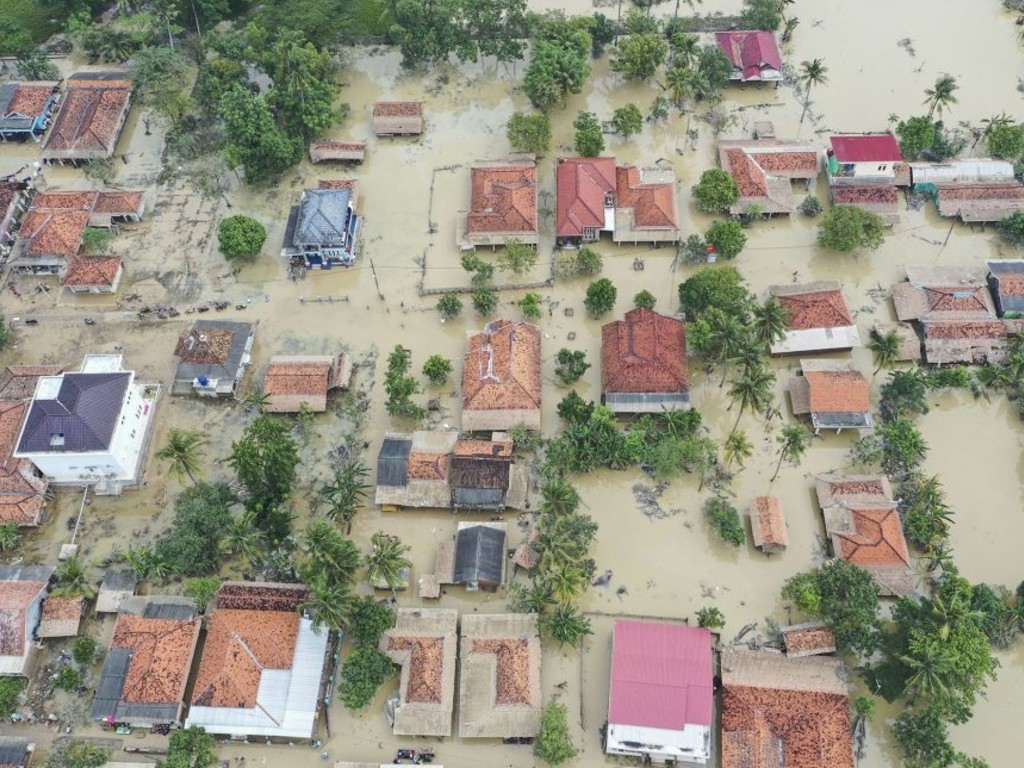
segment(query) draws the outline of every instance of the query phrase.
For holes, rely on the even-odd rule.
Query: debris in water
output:
[[[625,586],[621,586],[616,590],[616,594],[620,599],[625,596],[628,596],[628,591]]]
[[[606,586],[610,583],[613,573],[611,570],[607,570],[592,581],[591,586],[600,587]]]
[[[649,519],[662,519],[680,514],[683,510],[677,509],[664,510],[657,501],[668,487],[668,483],[663,482],[653,486],[648,486],[641,483],[634,484],[632,488],[633,494],[639,508]]]
[[[897,42],[898,47],[903,48],[912,58],[916,56],[916,52],[911,38],[903,38]]]

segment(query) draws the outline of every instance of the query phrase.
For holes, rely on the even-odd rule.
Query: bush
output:
[[[534,756],[550,765],[555,766],[572,759],[578,755],[579,751],[573,743],[568,725],[568,715],[566,705],[556,702],[549,702],[542,711],[540,729],[533,744],[533,752]]]
[[[452,372],[453,368],[451,361],[438,354],[435,354],[428,358],[424,364],[422,369],[423,373],[433,385],[439,386],[445,383]]]
[[[935,122],[929,116],[915,116],[899,122],[896,127],[895,131],[899,140],[901,152],[906,160],[911,161],[917,160],[924,154],[930,151],[935,143],[938,132]]]
[[[638,308],[644,308],[653,310],[656,304],[656,297],[650,292],[645,289],[634,295],[634,306]]]
[[[93,661],[95,657],[98,645],[96,641],[91,637],[86,635],[75,637],[72,648],[72,655],[75,662],[84,667],[89,666]]]
[[[16,707],[18,698],[25,687],[25,681],[19,678],[9,677],[0,677],[0,718],[6,719],[13,713]]]
[[[223,219],[218,228],[218,242],[220,252],[226,260],[231,261],[236,259],[248,261],[258,256],[267,236],[264,226],[258,220],[242,215],[235,215]]]
[[[379,602],[369,595],[365,595],[358,601],[352,614],[349,626],[349,634],[355,647],[376,647],[382,633],[395,626],[396,612],[387,604]]]
[[[823,209],[822,205],[818,198],[814,195],[807,195],[800,204],[799,207],[800,212],[807,216],[812,217],[819,215]]]
[[[594,317],[599,317],[612,310],[617,299],[617,288],[609,278],[601,278],[589,284],[587,289],[584,304],[588,312]]]
[[[519,307],[523,314],[527,319],[536,320],[542,316],[541,301],[540,295],[531,291],[525,295],[518,303]]]
[[[93,254],[98,254],[106,252],[109,248],[114,238],[113,234],[110,230],[101,228],[89,227],[84,230],[82,238],[83,247],[86,253]]]
[[[577,154],[584,157],[597,157],[603,152],[605,147],[602,127],[595,114],[590,112],[580,112],[573,122],[573,126],[576,132],[574,146]]]
[[[713,497],[706,501],[704,507],[704,514],[717,536],[725,542],[735,547],[741,547],[746,541],[745,531],[737,510],[727,501],[721,497]]]
[[[579,380],[591,366],[586,360],[586,353],[581,350],[574,351],[562,347],[556,355],[556,365],[555,374],[561,384],[568,386]]]
[[[524,152],[542,155],[548,151],[552,135],[550,120],[546,114],[538,112],[529,114],[515,112],[510,118],[507,125],[506,136],[513,149],[519,152]]]
[[[517,275],[525,274],[536,264],[538,257],[536,246],[522,243],[514,238],[506,240],[504,249],[497,258],[499,268],[505,271],[510,271]]]
[[[558,259],[557,270],[560,276],[566,277],[585,276],[591,276],[599,274],[603,267],[603,259],[599,252],[585,246],[575,251],[566,251],[559,255]]]
[[[999,223],[999,228],[1003,238],[1016,245],[1024,245],[1024,212],[1016,212],[1006,219]]]
[[[184,583],[183,593],[194,600],[197,608],[200,613],[205,613],[207,606],[220,587],[221,583],[220,579],[211,577],[205,577],[201,578],[195,578],[185,579]]]
[[[360,646],[352,651],[342,666],[338,697],[347,709],[354,710],[362,709],[374,699],[379,688],[396,670],[391,658],[372,646]]]
[[[495,268],[493,264],[486,262],[481,259],[472,251],[463,255],[460,261],[461,265],[471,276],[470,280],[472,285],[476,287],[483,287],[488,285],[493,278]]]
[[[825,216],[819,226],[817,242],[820,247],[837,252],[848,252],[861,249],[872,250],[877,249],[884,241],[885,224],[881,217],[874,213],[849,205],[835,205]]]
[[[720,629],[725,626],[725,618],[720,609],[714,606],[703,607],[697,612],[698,625],[699,627],[711,629]]]
[[[229,508],[237,499],[226,484],[210,484],[200,482],[185,490],[176,497],[174,503],[175,515],[170,531],[158,540],[155,548],[157,559],[166,564],[171,571],[182,576],[198,576],[216,573],[222,560],[218,545],[224,531],[231,525],[232,518]]]
[[[450,292],[442,295],[437,304],[437,309],[444,319],[452,319],[458,316],[461,312],[463,308],[463,303],[460,297],[455,293]]]
[[[498,297],[495,291],[488,289],[476,290],[472,295],[472,301],[474,308],[479,315],[486,316],[492,314],[496,308],[498,303]]]
[[[412,402],[411,396],[420,391],[416,379],[407,374],[411,364],[409,355],[399,344],[390,354],[388,360],[388,369],[385,377],[384,388],[387,396],[386,409],[390,415],[416,420],[423,418],[425,412],[422,407]]]
[[[745,0],[741,16],[743,27],[757,30],[776,31],[782,23],[781,3],[777,0]]]
[[[53,682],[54,688],[69,692],[74,692],[83,686],[83,674],[73,667],[64,667],[60,669]]]
[[[1024,128],[1016,124],[1002,124],[993,129],[988,138],[989,151],[994,157],[1007,160],[1014,160],[1020,157],[1024,151]]]
[[[705,232],[705,238],[708,244],[712,245],[719,256],[726,260],[731,260],[741,252],[745,245],[747,239],[739,222],[731,220],[717,221]]]
[[[728,314],[738,314],[751,300],[750,294],[744,285],[739,272],[733,266],[713,266],[699,269],[689,278],[678,286],[678,294],[681,306],[688,317],[695,318],[712,308],[717,308]]]
[[[698,209],[708,213],[719,213],[726,212],[739,198],[739,189],[737,183],[730,174],[721,169],[713,168],[704,171],[697,185],[693,187],[692,192]]]

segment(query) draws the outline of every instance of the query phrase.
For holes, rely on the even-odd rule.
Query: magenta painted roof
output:
[[[679,731],[687,725],[711,726],[712,721],[713,693],[713,675],[710,631],[706,629],[653,622],[618,620],[614,626],[609,705],[609,723]]]
[[[884,134],[858,135],[837,135],[831,137],[831,144],[836,159],[841,163],[874,162],[900,162],[903,158],[896,138],[890,133]]]
[[[781,70],[782,62],[774,33],[763,31],[733,31],[716,33],[716,41],[735,68],[741,70],[743,80],[759,79],[763,69]]]

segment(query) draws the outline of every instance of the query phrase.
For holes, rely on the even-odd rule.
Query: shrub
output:
[[[799,207],[800,212],[807,216],[812,217],[819,215],[823,209],[822,205],[818,198],[814,195],[807,195],[800,204]]]
[[[407,375],[411,364],[409,354],[400,346],[396,346],[389,356],[388,361],[388,368],[385,378],[384,386],[387,397],[386,408],[390,415],[403,417],[415,420],[421,419],[425,415],[424,408],[412,402],[411,396],[420,390],[414,377]]]
[[[704,171],[698,183],[692,190],[698,210],[710,213],[721,213],[727,211],[739,198],[739,189],[737,183],[730,174],[721,169],[714,168]]]
[[[835,205],[825,216],[819,226],[817,242],[820,247],[839,252],[848,252],[861,249],[872,250],[876,249],[883,243],[885,224],[881,217],[874,213],[849,205]]]
[[[396,672],[391,658],[372,646],[360,646],[353,650],[343,664],[338,696],[346,708],[353,710],[361,709],[370,703],[385,680]]]
[[[463,303],[460,297],[456,293],[450,292],[442,295],[437,304],[437,309],[444,319],[452,319],[458,316],[461,312],[463,308]]]
[[[104,253],[109,249],[114,237],[113,233],[107,229],[93,227],[89,227],[84,230],[82,238],[83,247],[86,253],[93,254]]]
[[[435,354],[428,358],[424,364],[422,369],[423,373],[433,385],[439,386],[445,383],[452,372],[453,368],[451,361],[438,354]]]
[[[82,666],[89,666],[95,657],[98,644],[91,636],[83,635],[75,638],[72,648],[72,655],[76,663]]]
[[[644,308],[653,310],[656,304],[656,297],[650,292],[645,289],[634,295],[634,306],[638,308]]]
[[[706,606],[698,610],[697,617],[699,627],[711,629],[719,629],[725,626],[725,618],[720,609],[714,606]]]
[[[258,256],[267,236],[264,226],[258,220],[242,215],[235,215],[223,219],[218,228],[218,242],[220,252],[226,260],[231,261],[236,259],[249,261]]]
[[[999,228],[1003,238],[1015,245],[1024,245],[1024,212],[1016,212],[999,223]]]
[[[1024,151],[1024,129],[1019,124],[1001,124],[992,130],[988,138],[988,145],[990,153],[997,158],[1009,160],[1014,160],[1020,157]]]
[[[13,713],[16,707],[18,698],[25,686],[25,681],[19,678],[9,677],[0,677],[0,718],[6,719]]]
[[[585,246],[576,251],[566,251],[558,256],[557,270],[559,275],[564,277],[585,276],[591,276],[599,274],[603,267],[603,259],[598,252]]]
[[[53,682],[54,688],[70,692],[78,690],[83,684],[83,674],[73,667],[64,667],[60,669]]]
[[[496,308],[498,303],[498,297],[495,291],[487,289],[482,289],[475,291],[472,295],[472,301],[474,308],[478,314],[485,316],[492,314]]]
[[[714,497],[705,501],[704,512],[706,518],[711,525],[717,536],[725,542],[735,547],[741,547],[746,541],[745,532],[737,510],[727,501],[721,497]]]
[[[499,255],[497,260],[499,268],[505,271],[510,271],[517,275],[525,274],[536,264],[538,257],[536,245],[525,244],[514,238],[505,240],[505,248]]]
[[[533,752],[534,756],[550,765],[555,766],[572,759],[578,755],[579,751],[573,743],[569,729],[567,709],[565,705],[557,702],[549,702],[544,708],[541,715],[541,726],[533,745]]]
[[[525,295],[518,303],[519,307],[523,314],[527,319],[538,319],[542,316],[541,301],[540,295],[531,291]]]
[[[552,134],[550,120],[546,114],[539,112],[528,114],[516,112],[510,118],[507,125],[506,136],[513,149],[519,152],[524,152],[542,155],[548,151]]]
[[[584,303],[587,310],[593,317],[599,317],[609,312],[613,308],[617,298],[617,288],[609,278],[599,278],[588,286]]]
[[[387,604],[378,602],[369,594],[359,599],[352,614],[349,626],[349,633],[353,643],[357,647],[376,647],[382,633],[395,625],[396,615],[395,611]]]
[[[739,222],[731,220],[717,221],[704,233],[707,243],[713,246],[718,254],[725,260],[731,260],[741,252],[746,242],[746,236]]]
[[[586,360],[586,353],[581,350],[570,350],[562,347],[556,355],[556,365],[555,374],[561,384],[568,386],[579,380],[591,366]]]
[[[573,126],[576,132],[574,146],[578,155],[585,157],[597,157],[603,152],[605,147],[602,127],[595,114],[590,112],[580,112],[573,122]]]
[[[615,131],[624,138],[628,138],[633,135],[638,134],[642,131],[643,123],[643,115],[637,106],[633,103],[629,103],[623,107],[615,110],[613,115],[612,122]]]

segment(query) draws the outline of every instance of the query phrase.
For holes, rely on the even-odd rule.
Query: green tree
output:
[[[579,494],[573,485],[563,478],[555,477],[545,481],[541,488],[542,502],[542,512],[558,515],[566,515],[576,513],[581,500]]]
[[[17,523],[11,522],[0,525],[0,552],[9,552],[16,548],[20,542],[22,537],[21,531]]]
[[[736,508],[720,495],[707,499],[704,505],[704,515],[718,537],[726,543],[734,547],[741,547],[746,541],[745,530]]]
[[[247,216],[235,215],[223,219],[218,228],[218,236],[219,250],[226,260],[231,261],[237,259],[245,261],[252,261],[259,255],[267,236],[264,226],[257,220]]]
[[[733,65],[720,47],[715,44],[709,44],[701,48],[698,55],[696,72],[692,82],[693,93],[698,100],[717,98],[720,92],[727,84],[733,72]]]
[[[744,0],[744,6],[741,16],[743,28],[771,31],[776,31],[783,22],[782,5],[778,0]]]
[[[384,389],[387,395],[386,408],[390,415],[415,420],[422,419],[426,411],[420,406],[412,402],[411,396],[419,391],[419,387],[415,378],[407,373],[411,365],[410,353],[398,344],[388,356],[388,367],[385,377]]]
[[[740,253],[745,246],[747,238],[740,223],[734,220],[721,220],[713,223],[704,235],[707,243],[713,246],[718,254],[725,260],[731,260]]]
[[[875,250],[884,242],[884,232],[885,224],[882,218],[876,214],[851,205],[835,205],[827,213],[819,226],[817,241],[820,248],[840,252],[848,252],[858,250]]]
[[[575,606],[568,604],[558,604],[551,613],[542,616],[539,622],[539,627],[544,636],[549,637],[559,643],[559,647],[569,646],[577,648],[581,645],[586,636],[593,634],[590,620],[581,614]]]
[[[901,346],[900,336],[896,330],[891,330],[883,334],[876,329],[872,329],[870,339],[867,347],[873,353],[876,364],[875,375],[883,368],[893,365],[900,352]]]
[[[218,745],[216,738],[197,725],[173,731],[170,736],[166,760],[159,764],[161,768],[210,768],[216,761],[216,752]]]
[[[505,248],[499,255],[497,259],[498,267],[504,271],[510,271],[517,275],[522,275],[530,271],[536,263],[538,258],[536,245],[525,244],[515,238],[507,238],[505,242]]]
[[[203,578],[190,578],[184,580],[184,584],[183,593],[188,597],[192,598],[196,603],[197,608],[200,613],[205,613],[208,605],[210,601],[220,588],[221,581],[216,578],[205,577]]]
[[[517,303],[525,318],[532,320],[537,320],[542,316],[541,299],[540,295],[534,292],[529,292]]]
[[[395,626],[396,612],[392,607],[383,602],[379,602],[371,595],[366,595],[359,599],[351,616],[350,629],[350,637],[355,647],[377,647],[381,634]]]
[[[923,154],[931,149],[935,142],[938,134],[938,130],[934,121],[930,116],[915,116],[899,122],[896,127],[896,134],[899,139],[901,152],[906,160],[915,161]]]
[[[926,399],[928,390],[927,381],[919,370],[898,370],[890,372],[889,379],[880,389],[882,415],[893,416],[899,416],[911,414],[925,413],[929,410]]]
[[[605,149],[602,126],[593,112],[580,112],[572,123],[576,132],[575,137],[574,147],[577,154],[584,157],[598,157]]]
[[[565,386],[572,385],[580,379],[591,366],[586,360],[586,353],[582,350],[570,350],[566,348],[561,348],[556,355],[556,365],[555,374],[561,384]]]
[[[599,278],[588,285],[584,304],[589,314],[594,317],[599,317],[612,310],[617,299],[617,288],[609,278]]]
[[[96,640],[87,635],[81,635],[75,638],[72,648],[72,655],[76,663],[84,667],[89,667],[95,659],[98,646]]]
[[[922,103],[929,108],[928,117],[931,118],[937,113],[940,118],[945,110],[952,105],[956,104],[958,100],[955,94],[959,87],[954,77],[948,74],[942,74],[937,78],[933,87],[925,90],[926,100]]]
[[[667,72],[665,78],[665,88],[669,93],[673,102],[678,106],[687,98],[694,95],[694,83],[695,71],[686,66],[677,65],[670,68]]]
[[[781,591],[782,597],[793,602],[798,609],[808,616],[816,617],[821,615],[822,607],[822,596],[819,584],[817,572],[804,572],[795,575],[786,580]]]
[[[84,680],[82,674],[78,669],[68,666],[60,669],[54,679],[52,684],[54,688],[68,692],[77,692],[83,685]]]
[[[612,124],[616,133],[624,138],[628,138],[641,132],[643,127],[643,115],[637,106],[632,103],[628,104],[615,110],[612,119]]]
[[[176,428],[172,428],[168,434],[167,443],[155,454],[159,460],[167,462],[170,473],[175,476],[180,484],[186,476],[193,484],[201,473],[201,469],[204,447],[207,443],[207,439],[201,432]]]
[[[422,369],[423,373],[433,385],[438,386],[442,385],[447,381],[453,370],[452,362],[438,353],[428,358],[424,364]]]
[[[76,740],[57,741],[48,753],[45,768],[99,768],[107,763],[111,755],[111,750],[85,741]]]
[[[654,33],[632,34],[620,39],[611,62],[612,70],[621,74],[628,80],[645,81],[650,80],[661,65],[665,62],[668,52],[668,43],[662,34]]]
[[[821,58],[801,62],[798,78],[798,82],[805,88],[805,100],[803,109],[801,115],[800,124],[804,120],[810,101],[810,94],[813,86],[821,86],[827,84],[828,80],[827,75],[828,70]]]
[[[808,194],[799,205],[799,209],[805,216],[814,217],[821,213],[823,209],[822,205],[818,198],[812,194]]]
[[[389,656],[374,647],[362,646],[353,650],[343,664],[341,671],[341,678],[338,697],[346,708],[352,710],[362,709],[372,701],[381,685],[395,673],[395,667]]]
[[[542,39],[535,42],[531,54],[531,59],[523,80],[523,90],[538,109],[546,111],[563,102],[567,95],[581,92],[591,70],[589,59],[592,43],[589,33],[584,30],[576,30],[569,40],[558,42]]]
[[[701,268],[679,286],[678,293],[681,306],[688,317],[695,318],[712,308],[717,308],[728,314],[738,314],[750,303],[750,295],[743,283],[739,272],[732,266],[722,265]]]
[[[737,183],[730,174],[721,169],[713,168],[704,171],[697,185],[693,187],[692,192],[698,209],[707,213],[719,213],[727,211],[739,198],[739,189]]]
[[[507,125],[506,136],[514,151],[530,153],[542,156],[548,152],[552,136],[552,131],[549,117],[541,112],[527,114],[516,112],[510,117]]]
[[[783,462],[787,461],[794,464],[799,464],[810,442],[811,434],[802,424],[791,424],[784,427],[781,434],[776,437],[779,444],[779,459],[771,481],[777,478]]]
[[[277,127],[270,107],[264,98],[256,95],[239,85],[235,85],[221,97],[220,114],[223,119],[226,139],[225,158],[231,168],[243,167],[245,180],[248,184],[258,184],[274,179],[300,160],[302,147],[298,136],[290,137]]]
[[[30,33],[20,23],[10,16],[6,15],[0,15],[0,57],[7,58],[19,58],[31,52],[34,46]]]
[[[992,129],[988,137],[988,145],[989,151],[993,157],[1010,160],[1017,160],[1024,152],[1024,127],[1018,124],[1012,123],[999,125]]]
[[[461,266],[465,270],[471,274],[471,284],[475,287],[479,288],[486,287],[492,281],[495,269],[494,264],[481,260],[474,252],[470,252],[463,255],[460,260]]]
[[[779,301],[776,297],[772,296],[762,305],[755,304],[752,308],[752,319],[751,326],[752,340],[762,347],[769,346],[785,338],[788,327],[788,311]]]
[[[838,650],[842,653],[857,652],[866,656],[871,654],[877,646],[880,627],[878,595],[874,578],[866,571],[844,560],[836,558],[826,562],[817,573],[817,586],[821,601],[820,616],[829,625],[836,637]]]
[[[722,629],[725,625],[725,618],[720,609],[714,606],[704,606],[698,610],[697,614],[698,624],[699,627],[706,628],[713,630]]]
[[[90,254],[94,254],[107,252],[113,240],[114,236],[110,230],[93,227],[89,227],[84,230],[82,240],[82,245],[85,252]]]
[[[577,747],[573,744],[568,725],[568,713],[565,705],[555,701],[550,701],[544,707],[541,714],[540,729],[533,744],[533,755],[552,766],[556,766],[573,759],[580,753]]]
[[[1024,212],[1017,211],[999,223],[999,230],[1004,239],[1015,245],[1024,245]]]
[[[350,586],[354,583],[357,570],[363,562],[363,558],[354,542],[340,534],[330,522],[322,519],[313,519],[296,539],[301,556],[298,561],[298,572],[303,581],[310,584],[318,582],[328,587],[343,586]]]
[[[358,607],[359,599],[348,583],[329,583],[322,577],[317,576],[309,581],[310,597],[299,606],[299,611],[311,613],[313,627],[318,631],[325,627],[331,631],[342,631],[348,628]]]
[[[247,509],[255,513],[257,526],[266,533],[271,543],[277,543],[289,533],[290,525],[287,519],[275,514],[279,506],[289,497],[296,478],[296,469],[299,463],[298,446],[291,434],[288,424],[277,418],[262,414],[246,428],[239,439],[232,443],[232,449],[227,461],[245,492],[243,500]]]
[[[133,58],[133,64],[131,68],[131,78],[136,87],[136,93],[143,105],[151,107],[172,121],[180,120],[192,111],[194,105],[190,99],[191,68],[184,56],[167,47],[160,46],[143,48]]]
[[[650,292],[644,289],[635,294],[633,301],[636,308],[641,308],[653,310],[656,304],[656,297]]]
[[[752,455],[753,451],[753,447],[747,438],[745,432],[741,431],[734,431],[727,438],[723,446],[723,457],[728,468],[734,461],[739,464],[741,468],[744,466],[744,461]]]
[[[772,399],[776,377],[774,372],[765,365],[745,369],[740,377],[732,381],[728,393],[730,400],[729,410],[735,405],[739,405],[737,417],[730,434],[734,434],[744,411],[759,412],[767,410]]]
[[[493,314],[498,304],[498,294],[493,290],[484,288],[476,291],[472,294],[472,301],[475,311],[482,316],[487,316]]]
[[[916,710],[904,710],[897,717],[893,727],[893,733],[897,748],[907,768],[944,768],[952,765],[955,759],[955,751],[948,739],[948,728],[938,707],[927,707]]]
[[[323,133],[339,117],[332,104],[340,89],[335,79],[336,66],[329,51],[319,51],[300,31],[291,28],[279,29],[272,42],[266,33],[251,26],[247,30],[248,35],[257,39],[260,64],[270,77],[273,84],[267,95],[267,105],[276,112],[287,135],[297,135],[307,140]]]
[[[402,544],[398,537],[378,531],[371,538],[371,550],[365,557],[363,563],[367,570],[367,579],[374,588],[383,583],[392,591],[406,583],[402,572],[412,567],[411,561],[406,557],[406,553],[410,551],[411,547]]]
[[[463,308],[463,302],[456,293],[449,292],[442,295],[437,304],[437,308],[442,317],[447,320],[453,319],[459,315]]]
[[[6,719],[13,713],[16,708],[18,699],[25,686],[25,680],[13,677],[0,677],[0,718]]]
[[[53,590],[54,596],[70,596],[75,597],[80,596],[92,599],[96,593],[96,589],[90,581],[85,567],[77,557],[71,557],[60,564],[53,574],[53,580],[56,586]]]
[[[227,485],[221,483],[213,484],[198,482],[179,493],[174,502],[175,515],[169,532],[157,540],[154,555],[160,561],[164,562],[171,571],[182,576],[197,576],[215,573],[221,564],[219,541],[232,522],[230,506],[235,503],[235,496]]]
[[[34,49],[19,56],[16,66],[18,77],[27,81],[59,81],[61,77],[60,72],[42,49]]]
[[[258,562],[267,549],[267,536],[256,523],[256,513],[247,510],[241,514],[232,517],[224,530],[223,534],[218,543],[220,553],[239,557],[249,563],[254,564]]]

